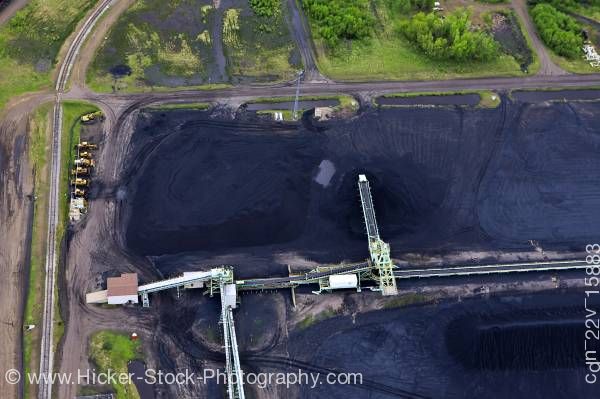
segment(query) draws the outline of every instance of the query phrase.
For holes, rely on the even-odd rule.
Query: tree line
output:
[[[583,44],[582,27],[575,19],[558,10],[550,4],[540,3],[531,9],[531,15],[539,33],[544,43],[556,53],[567,58],[574,59],[581,54],[581,48]]]

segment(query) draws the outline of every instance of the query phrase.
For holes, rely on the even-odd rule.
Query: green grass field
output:
[[[298,70],[302,69],[300,57],[292,40],[285,18],[288,11],[283,0],[280,1],[281,7],[273,17],[261,17],[254,14],[250,8],[247,0],[235,0],[235,7],[227,10],[224,15],[223,22],[223,45],[228,64],[228,72],[234,82],[245,80],[258,82],[277,81],[283,81],[293,79]]]
[[[109,331],[100,331],[92,336],[90,340],[89,351],[90,359],[98,368],[98,372],[106,372],[110,369],[114,374],[128,373],[128,362],[134,360],[142,358],[141,344],[138,340],[133,341],[125,334]],[[139,395],[134,384],[113,384],[117,399],[139,399]]]
[[[398,23],[404,16],[396,15],[388,9],[385,0],[374,0],[373,13],[377,21],[374,35],[369,39],[344,43],[334,50],[328,49],[320,38],[314,36],[315,29],[313,25],[313,36],[315,43],[320,71],[327,76],[337,80],[355,81],[379,79],[388,80],[416,80],[447,79],[463,77],[503,76],[523,76],[518,63],[511,56],[502,54],[493,61],[489,62],[470,62],[464,63],[449,61],[434,60],[422,54],[419,50],[412,46],[397,32]]]
[[[48,194],[48,177],[47,156],[50,145],[50,118],[52,107],[49,103],[41,106],[34,112],[29,124],[29,161],[34,171],[35,197],[31,245],[31,256],[29,268],[29,281],[24,316],[24,325],[36,325],[36,329],[24,333],[23,342],[23,356],[25,373],[39,368],[39,356],[37,350],[39,349],[43,306],[43,299],[44,265],[46,249],[45,245],[47,222]],[[29,384],[24,384],[25,393],[24,397],[28,397],[31,388]]]
[[[97,1],[95,0],[31,0],[29,4],[15,14],[8,23],[0,27],[0,110],[4,107],[9,99],[18,95],[51,87],[51,73],[56,64],[56,58],[63,43],[73,31],[77,23]]]

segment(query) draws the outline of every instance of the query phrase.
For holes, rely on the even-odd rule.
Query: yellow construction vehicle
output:
[[[79,186],[85,187],[89,185],[89,181],[86,179],[80,178],[76,178],[71,180],[71,185],[76,186],[76,187]]]
[[[97,119],[98,119],[103,115],[101,111],[96,111],[98,112],[89,113],[82,116],[81,117],[81,122],[83,123],[87,123],[92,122]]]
[[[84,197],[86,195],[86,191],[82,189],[80,189],[76,187],[72,193],[74,197]]]
[[[93,154],[92,153],[87,151],[80,152],[80,157],[83,158],[92,159]]]
[[[71,170],[71,175],[75,176],[77,175],[81,176],[90,174],[89,173],[89,169],[84,167],[81,167],[77,166],[77,167]]]
[[[90,159],[83,158],[79,158],[74,161],[75,166],[94,167],[95,165],[94,160]]]
[[[83,141],[85,142],[80,142],[76,147],[80,149],[87,150],[92,150],[97,149],[97,145],[89,142]]]

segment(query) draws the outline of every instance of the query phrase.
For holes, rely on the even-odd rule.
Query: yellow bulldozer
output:
[[[102,113],[101,111],[96,111],[98,112],[89,113],[81,116],[81,122],[84,123],[89,123],[101,118],[103,114]]]
[[[74,161],[75,166],[94,167],[95,165],[94,160],[90,159],[83,158],[79,158]]]
[[[84,197],[86,195],[86,191],[82,189],[76,187],[73,191],[72,193],[74,197]]]
[[[77,166],[77,167],[71,170],[71,175],[74,176],[79,176],[88,175],[89,173],[89,169],[85,167],[83,167]]]
[[[94,150],[98,148],[99,147],[95,144],[89,142],[83,141],[85,142],[81,142],[75,146],[79,149],[84,150]]]
[[[82,158],[92,159],[93,155],[92,153],[87,151],[82,151],[84,152],[80,152],[79,156]]]
[[[71,185],[76,186],[83,187],[87,187],[89,184],[89,180],[81,178],[76,178],[71,180]]]

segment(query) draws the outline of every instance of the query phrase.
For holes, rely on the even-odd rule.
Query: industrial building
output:
[[[120,305],[130,303],[138,304],[138,278],[136,273],[127,273],[122,275],[119,277],[112,277],[107,279],[107,303],[113,305]]]

